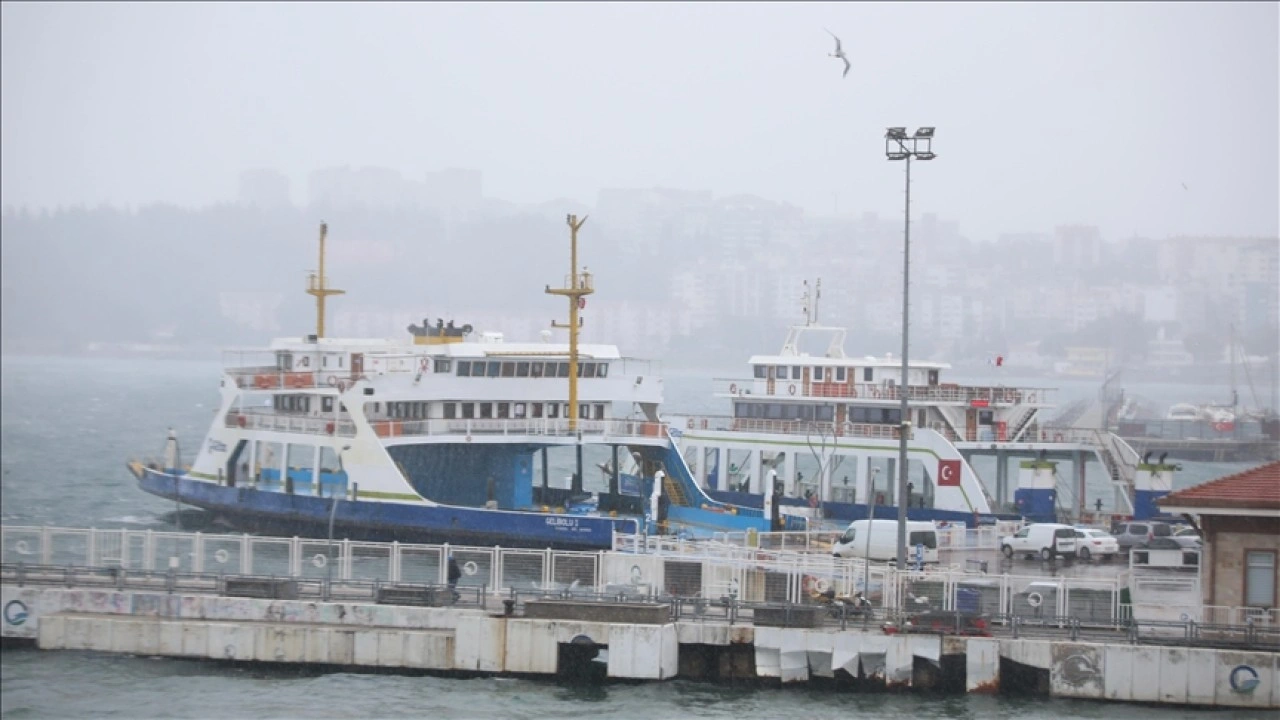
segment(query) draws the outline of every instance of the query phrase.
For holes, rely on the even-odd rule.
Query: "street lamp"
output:
[[[906,160],[906,190],[904,228],[904,268],[903,285],[901,375],[899,386],[901,423],[900,430],[898,500],[897,567],[901,569],[906,566],[906,534],[908,467],[907,463],[908,441],[911,425],[909,413],[908,356],[908,323],[910,199],[910,176],[912,159],[931,160],[935,158],[931,145],[935,128],[931,126],[919,127],[911,137],[907,135],[905,127],[891,127],[886,129],[885,140],[886,157],[891,161]]]

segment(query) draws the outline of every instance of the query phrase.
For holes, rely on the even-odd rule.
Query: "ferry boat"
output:
[[[441,320],[411,326],[404,340],[327,338],[324,333],[325,298],[344,292],[329,287],[324,271],[325,225],[321,225],[319,270],[309,278],[307,293],[317,298],[317,331],[309,336],[276,339],[265,349],[231,353],[222,377],[220,408],[191,465],[184,468],[171,432],[163,461],[128,463],[144,492],[217,513],[235,527],[272,534],[411,542],[443,542],[567,549],[610,548],[614,533],[777,530],[787,523],[758,509],[710,499],[694,482],[658,412],[664,387],[654,362],[622,356],[614,345],[578,344],[579,312],[594,289],[591,274],[577,270],[577,231],[585,220],[570,216],[572,264],[564,286],[545,291],[569,299],[569,323],[569,343],[552,343],[546,330],[541,343],[507,343],[503,335]],[[607,448],[611,455],[608,488],[595,494],[583,490],[583,447]],[[568,487],[551,486],[548,451],[575,453],[577,472]]]
[[[850,357],[845,351],[846,328],[818,325],[815,296],[812,311],[806,282],[804,324],[791,326],[778,354],[750,356],[748,377],[715,379],[714,395],[729,404],[729,414],[668,417],[688,466],[705,493],[726,503],[762,507],[763,497],[776,485],[786,512],[842,522],[869,517],[896,518],[898,501],[907,502],[909,518],[977,525],[1007,518],[1106,522],[1158,513],[1154,500],[1169,491],[1176,465],[1148,462],[1119,437],[1107,431],[1049,427],[1041,415],[1054,406],[1054,388],[946,383],[947,363],[911,360],[904,380],[900,357]],[[903,429],[908,433],[909,497],[899,498],[897,465]],[[994,489],[978,476],[970,461],[981,455],[995,458]],[[1102,462],[1108,480],[1090,483],[1084,469],[1088,460]],[[812,355],[801,348],[815,339],[827,341],[826,350]],[[1063,460],[1073,461],[1072,477],[1061,477],[1056,467]],[[909,417],[901,417],[901,393],[908,393]],[[1017,460],[1017,478],[1008,477],[1012,461]]]

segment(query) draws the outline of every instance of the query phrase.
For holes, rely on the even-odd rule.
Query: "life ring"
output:
[[[327,557],[323,554],[318,553],[312,557],[312,564],[317,568],[324,568],[327,564]]]
[[[1043,602],[1043,598],[1041,594],[1037,592],[1032,592],[1026,598],[1028,605],[1033,608],[1039,608]]]
[[[814,585],[815,589],[820,593],[826,593],[830,588],[830,584],[828,580],[824,578],[819,578]]]
[[[687,422],[687,429],[694,429],[694,421],[691,417]]]
[[[328,422],[325,426],[326,433],[331,435],[334,434],[335,426],[334,422]]]
[[[462,569],[465,574],[469,576],[474,575],[478,572],[478,568],[477,564],[473,561],[468,561],[463,565]]]
[[[215,551],[213,556],[216,562],[220,564],[225,564],[229,559],[229,552],[225,549],[219,549]]]
[[[729,388],[729,392],[732,394],[736,395],[738,390],[736,384],[731,384]]]
[[[788,391],[790,395],[794,396],[796,393],[796,387],[794,383],[793,383],[789,385]]]
[[[329,375],[325,383],[330,387],[336,387],[339,383],[337,376],[333,375]]]
[[[236,420],[238,427],[242,428],[246,427],[247,421],[244,415],[238,415]]]
[[[30,555],[30,550],[28,544],[26,540],[19,540],[15,545],[15,549],[18,554],[23,555]]]
[[[813,592],[816,585],[816,579],[808,575],[804,575],[802,581],[802,590],[807,594]]]

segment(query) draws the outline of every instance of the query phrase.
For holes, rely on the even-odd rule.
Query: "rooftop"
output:
[[[1280,462],[1274,462],[1223,477],[1172,493],[1160,499],[1158,503],[1163,509],[1182,508],[1194,511],[1198,509],[1208,510],[1219,509],[1255,511],[1245,514],[1273,515],[1280,516]]]

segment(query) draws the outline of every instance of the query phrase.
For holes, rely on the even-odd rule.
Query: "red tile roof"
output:
[[[1280,462],[1275,462],[1220,478],[1172,493],[1158,500],[1158,505],[1166,507],[1209,508],[1280,509]]]

